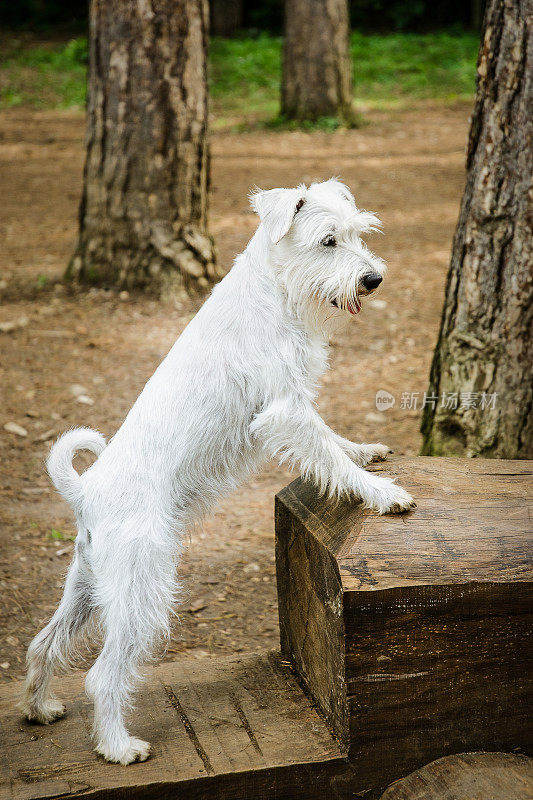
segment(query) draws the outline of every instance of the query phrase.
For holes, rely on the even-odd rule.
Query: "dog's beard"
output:
[[[306,302],[299,304],[298,315],[306,327],[327,337],[338,333],[349,325],[356,314],[357,301],[348,299],[345,295],[342,300],[335,303],[329,298],[320,293],[314,293]],[[348,303],[353,304],[353,311],[348,308]]]
[[[353,316],[357,315],[360,311],[362,306],[357,292],[356,292],[344,298],[340,302],[336,298],[331,301],[332,305],[340,310],[349,312]]]
[[[318,274],[314,268],[302,269],[301,263],[296,260],[284,260],[276,267],[277,278],[284,290],[290,308],[305,326],[317,332],[322,332],[327,335],[331,334],[332,325],[336,329],[345,322],[356,316],[361,310],[361,299],[359,289],[359,280],[352,273],[339,283],[324,282],[323,275]]]

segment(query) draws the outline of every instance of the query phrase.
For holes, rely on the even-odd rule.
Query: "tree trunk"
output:
[[[533,166],[533,71],[532,0],[489,0],[485,17],[478,66],[476,102],[471,124],[467,157],[467,181],[455,235],[440,333],[431,369],[429,395],[422,422],[423,454],[484,456],[506,458],[533,458],[532,370],[533,360],[532,292]],[[458,408],[454,410],[451,395],[457,396]]]
[[[81,282],[120,287],[149,287],[157,291],[173,291],[177,286],[204,287],[216,277],[214,247],[207,232],[208,150],[207,31],[208,19],[207,0],[115,0],[92,0],[90,8],[90,49],[86,157],[77,249],[67,270],[67,277]]]
[[[312,121],[324,116],[337,117],[350,124],[355,120],[352,105],[352,64],[349,46],[349,26],[347,0],[285,0],[285,32],[283,54],[282,95],[282,114],[289,119]]]
[[[484,0],[471,0],[470,12],[470,24],[474,31],[478,32],[480,31],[483,19],[483,12]]]
[[[242,26],[243,22],[243,11],[242,0],[210,0],[211,33],[215,36],[228,37],[234,36]]]

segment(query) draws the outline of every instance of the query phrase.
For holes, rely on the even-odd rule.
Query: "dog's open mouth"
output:
[[[348,310],[350,314],[354,315],[358,314],[361,309],[361,304],[360,299],[356,297],[353,301],[348,300],[346,306],[346,310]],[[338,301],[335,298],[332,303],[335,307],[340,308]]]

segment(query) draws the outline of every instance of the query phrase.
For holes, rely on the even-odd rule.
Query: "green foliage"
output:
[[[475,34],[463,33],[456,35],[444,32],[424,35],[410,34],[365,35],[355,32],[352,36],[351,45],[354,67],[355,102],[361,101],[370,106],[384,106],[426,99],[451,100],[458,98],[470,98],[474,94],[478,38]],[[211,47],[210,68],[211,95],[216,127],[232,124],[239,129],[243,129],[243,116],[249,126],[251,122],[266,124],[270,127],[294,128],[296,123],[289,123],[279,116],[279,88],[281,77],[281,38],[263,35],[258,38],[224,39],[213,38]],[[298,127],[333,130],[339,125],[337,120],[328,118]]]
[[[63,44],[54,43],[47,46],[26,46],[21,42],[12,42],[7,53],[4,54],[0,70],[0,107],[27,105],[44,108],[62,108],[83,107],[85,103],[86,87],[87,41],[85,37],[80,37]]]
[[[213,37],[210,46],[210,90],[213,107],[217,116],[241,115],[245,107],[248,113],[261,112],[272,118],[278,109],[281,72],[281,38],[268,36],[263,34],[257,38],[227,39]]]
[[[462,33],[455,35],[450,33],[366,35],[357,32],[352,34],[351,46],[354,66],[355,100],[371,106],[384,106],[396,103],[404,104],[426,98],[447,100],[473,96],[478,40],[477,35]],[[256,38],[212,39],[210,57],[210,88],[215,127],[246,127],[253,123],[268,124],[274,127],[287,127],[287,123],[279,117],[279,89],[281,77],[281,38],[263,34]],[[0,107],[27,104],[39,107],[69,108],[82,107],[85,101],[85,79],[87,56],[87,43],[85,38],[76,38],[66,43],[35,46],[11,45],[0,70]],[[312,127],[324,130],[334,130],[338,122],[329,118],[314,123]]]
[[[452,35],[448,33],[440,33],[423,35],[398,33],[381,36],[352,33],[352,48],[355,76],[355,96],[368,102],[427,98],[438,99],[449,99],[472,96],[474,91],[477,54],[479,43],[478,37],[473,34]]]
[[[65,534],[59,529],[52,528],[50,533],[51,539],[58,541],[75,541],[76,536]]]
[[[337,118],[325,116],[312,121],[305,120],[300,122],[293,120],[286,119],[283,115],[279,114],[271,120],[266,123],[266,127],[273,129],[294,130],[322,130],[328,132],[336,131],[342,125]]]

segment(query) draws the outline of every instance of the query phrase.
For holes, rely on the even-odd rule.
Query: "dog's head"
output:
[[[314,183],[308,188],[304,185],[291,189],[276,189],[255,192],[251,197],[252,206],[259,216],[268,237],[269,256],[278,278],[284,286],[293,305],[301,311],[312,309],[326,316],[346,314],[356,315],[361,309],[361,298],[373,292],[381,282],[386,268],[384,262],[370,251],[361,238],[364,233],[379,229],[380,223],[375,215],[358,209],[350,190],[340,181],[332,179],[321,183]]]

